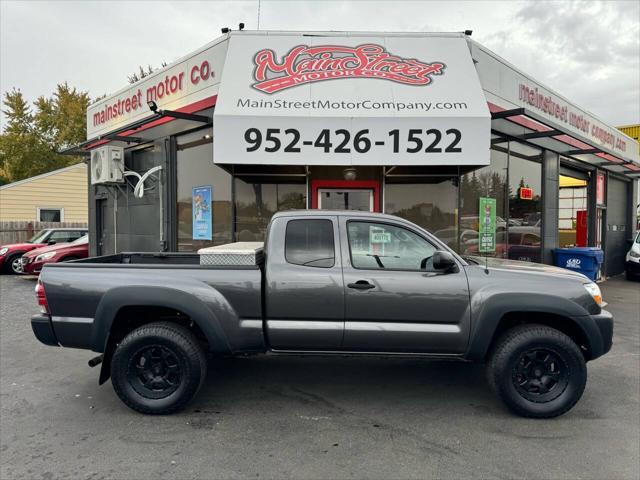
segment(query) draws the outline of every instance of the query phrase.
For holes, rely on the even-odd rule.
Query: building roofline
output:
[[[225,33],[197,49],[190,52],[170,62],[165,66],[160,68],[143,79],[147,82],[155,77],[160,77],[167,71],[176,65],[187,60],[216,45],[226,41],[233,36],[268,36],[272,35],[285,36],[297,36],[302,35],[312,37],[361,36],[373,36],[375,35],[405,37],[466,37],[463,32],[409,32],[353,31],[324,31],[272,30],[247,30],[237,31],[238,30]],[[104,104],[124,93],[140,82],[135,82],[124,87],[89,105],[87,111],[95,108],[99,105]]]
[[[79,163],[75,164],[48,172],[31,177],[4,185],[0,186],[0,190],[4,190],[13,187],[21,185],[40,179],[56,174],[71,170],[78,167],[87,165],[83,162]]]
[[[342,30],[329,31],[325,30],[241,30],[243,31],[234,30],[222,36],[243,36],[241,35],[266,36],[274,35],[281,36],[297,36],[301,35],[310,37],[317,36],[337,37],[352,36],[358,37],[365,36],[385,36],[408,37],[468,37],[463,31],[437,32],[410,31],[358,30],[350,30],[346,31]]]

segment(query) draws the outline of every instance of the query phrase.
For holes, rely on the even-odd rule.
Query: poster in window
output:
[[[212,186],[200,186],[192,188],[192,240],[212,240]]]
[[[479,252],[484,253],[495,252],[496,248],[496,199],[484,197],[480,197],[479,202]]]
[[[603,173],[598,173],[596,179],[596,204],[600,206],[605,206],[605,177]]]

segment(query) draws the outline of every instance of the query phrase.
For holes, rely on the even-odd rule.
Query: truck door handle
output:
[[[366,290],[371,289],[376,287],[365,280],[360,280],[354,283],[349,283],[347,286],[350,288],[360,290]]]

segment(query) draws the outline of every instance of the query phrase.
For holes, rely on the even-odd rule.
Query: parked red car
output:
[[[70,243],[62,243],[35,249],[22,256],[20,267],[21,273],[29,275],[38,275],[41,271],[44,264],[61,262],[74,260],[88,257],[88,234]]]
[[[18,243],[14,244],[0,245],[0,270],[4,273],[21,273],[20,262],[20,258],[26,253],[37,248],[52,244],[71,242],[87,234],[87,228],[53,228],[42,230],[25,243]]]

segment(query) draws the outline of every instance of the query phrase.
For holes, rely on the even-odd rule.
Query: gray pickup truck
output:
[[[360,212],[292,211],[276,213],[270,223],[263,253],[252,265],[202,266],[199,254],[157,253],[126,253],[44,266],[36,291],[42,313],[31,319],[35,336],[46,345],[92,350],[101,354],[88,363],[93,367],[101,362],[100,385],[110,377],[115,391],[126,405],[142,413],[161,414],[181,410],[195,395],[206,378],[208,357],[265,353],[348,355],[403,355],[486,363],[489,384],[512,411],[527,417],[553,417],[569,411],[581,397],[587,381],[586,362],[607,353],[612,346],[613,318],[603,309],[599,287],[580,274],[553,267],[511,261],[460,257],[426,230],[395,216]]]

